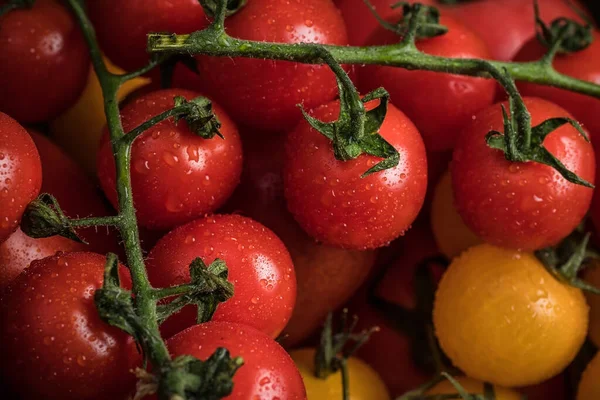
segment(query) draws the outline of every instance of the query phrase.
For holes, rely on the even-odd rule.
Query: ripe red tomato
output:
[[[222,124],[221,132],[225,138],[204,139],[191,132],[184,120],[177,124],[170,118],[147,130],[136,139],[132,147],[131,164],[131,173],[133,196],[139,224],[154,229],[172,228],[215,210],[226,201],[239,181],[242,165],[242,150],[237,128],[220,107],[213,103],[213,110]],[[201,94],[181,89],[169,89],[154,92],[138,97],[126,106],[121,113],[124,130],[128,132],[152,117],[174,107],[173,99],[178,95],[190,100]],[[117,206],[114,160],[106,129],[100,147],[98,159],[98,174],[104,191],[113,205]]]
[[[523,95],[540,97],[556,103],[574,115],[577,120],[590,132],[591,138],[594,142],[600,144],[598,140],[600,135],[600,122],[598,118],[600,111],[600,100],[592,97],[547,86],[543,86],[522,82],[517,85]],[[558,54],[553,61],[553,66],[555,70],[572,77],[595,83],[600,83],[600,32],[594,29],[593,34],[594,40],[590,46],[583,50],[572,54]],[[541,58],[548,50],[534,37],[522,47],[515,57],[515,61],[532,61]]]
[[[462,126],[477,112],[493,103],[497,84],[491,80],[425,71],[411,71],[401,68],[372,65],[359,70],[360,88],[365,93],[383,86],[390,94],[393,104],[402,110],[415,124],[422,135],[428,151],[439,151],[452,149]],[[472,31],[451,17],[442,17],[441,23],[450,30],[445,34],[437,37],[416,41],[417,48],[426,54],[454,58],[478,58],[489,59],[490,55],[485,43]],[[370,38],[366,44],[373,45],[393,44],[400,40],[397,34],[380,26]]]
[[[28,130],[39,153],[42,165],[42,183],[41,192],[53,195],[58,201],[65,215],[74,218],[94,216],[106,216],[115,212],[109,209],[102,198],[100,189],[63,150],[48,138],[32,130]],[[103,228],[91,227],[77,230],[78,234],[89,243],[88,251],[104,254],[111,252],[119,253],[123,251],[119,246],[116,232]],[[72,244],[61,251],[72,251]],[[47,254],[35,259],[39,259],[52,254]],[[60,242],[55,240],[56,245]],[[35,243],[30,241],[26,243]]]
[[[398,166],[361,178],[362,174],[381,159],[364,154],[351,161],[339,161],[335,159],[331,141],[311,127],[305,120],[288,136],[286,145],[285,192],[289,209],[306,232],[319,241],[344,248],[362,250],[384,246],[405,232],[417,216],[424,200],[427,183],[427,166],[425,150],[421,137],[414,125],[401,111],[390,105],[379,134],[400,152],[400,162]],[[335,101],[311,111],[314,117],[326,122],[334,121],[339,115],[339,101]],[[374,107],[375,102],[370,102],[367,108]]]
[[[337,87],[334,75],[327,66],[305,65],[281,61],[220,57],[198,57],[198,64],[201,76],[208,92],[238,121],[263,130],[280,131],[291,128],[302,116],[297,104],[303,104],[308,110],[335,98],[337,94]],[[233,37],[250,40],[286,43],[297,43],[301,42],[340,45],[348,45],[344,21],[331,0],[305,0],[301,2],[291,2],[287,0],[252,0],[239,12],[226,20],[226,32]]]
[[[277,236],[260,224],[248,218],[236,215],[217,215],[194,221],[173,230],[159,241],[149,254],[147,264],[149,279],[154,287],[166,287],[189,282],[189,265],[197,257],[201,257],[207,265],[218,258],[225,261],[229,269],[229,280],[234,284],[234,294],[233,298],[219,305],[213,318],[214,321],[228,321],[246,324],[262,331],[274,338],[282,331],[290,317],[296,297],[296,282],[293,263],[286,248]],[[194,306],[187,306],[182,311],[168,319],[162,326],[162,332],[168,337],[194,324],[196,315]]]
[[[19,229],[9,236],[7,240],[0,244],[0,292],[6,288],[23,270],[29,266],[32,261],[37,260],[54,255],[59,251],[64,252],[85,251],[86,247],[85,245],[60,236],[56,236],[40,239],[34,239],[26,235]]]
[[[37,0],[30,9],[22,9],[11,11],[0,18],[0,85],[4,94],[0,99],[0,111],[7,113],[19,121],[28,123],[41,122],[54,118],[64,111],[76,101],[86,83],[90,66],[88,51],[80,30],[73,18],[60,2],[53,0]]]
[[[232,357],[241,356],[245,363],[236,373],[233,378],[234,387],[231,395],[226,397],[229,400],[270,399],[293,400],[302,400],[307,398],[302,378],[291,358],[280,345],[264,333],[245,325],[229,322],[208,322],[187,329],[168,340],[167,345],[172,356],[191,355],[203,360],[207,359],[217,348],[222,347],[228,349]]]
[[[240,212],[272,229],[284,243],[289,251],[295,268],[297,287],[296,303],[291,317],[281,337],[281,343],[286,347],[292,347],[320,328],[328,312],[342,306],[357,289],[371,270],[375,261],[375,251],[351,251],[317,243],[302,230],[287,209],[284,193],[283,182],[284,148],[285,136],[278,135],[274,137],[249,138],[244,144],[244,168],[241,182],[226,208],[235,212]]]
[[[40,158],[33,141],[25,129],[9,116],[0,111],[0,243],[7,239],[9,235],[17,229],[22,215],[27,204],[36,198],[40,191],[42,176]]]
[[[0,360],[0,370],[14,390],[27,399],[42,398],[50,400],[97,400],[123,397],[132,389],[135,379],[129,371],[129,354],[131,344],[126,333],[104,323],[99,317],[94,304],[94,291],[102,286],[105,257],[94,253],[71,253],[55,256],[36,261],[12,282],[4,293],[0,307],[1,328],[0,333],[0,348],[3,355]],[[124,268],[122,277],[126,286],[131,286]]]
[[[93,23],[102,49],[109,59],[122,68],[130,71],[141,68],[149,62],[149,56],[146,51],[147,41],[147,34],[153,32],[168,32],[180,34],[191,33],[205,28],[210,23],[199,1],[195,0],[103,0],[87,2],[88,14]]]
[[[455,147],[451,168],[454,197],[457,210],[468,227],[487,242],[498,246],[531,251],[555,244],[572,232],[582,220],[590,206],[593,190],[567,181],[554,168],[534,162],[518,163],[507,161],[503,153],[487,146],[485,136],[490,130],[503,131],[503,120],[500,105],[496,104],[480,112],[472,122],[465,127]],[[596,164],[592,145],[585,140],[576,129],[569,125],[565,125],[547,136],[542,144],[570,170],[589,182],[594,182]],[[569,113],[557,105],[538,98],[525,98],[525,104],[531,114],[533,127],[552,117],[571,117]]]
[[[483,0],[466,2],[453,6],[446,7],[446,14],[454,16],[478,34],[486,43],[491,53],[493,59],[507,61],[511,59],[522,45],[535,34],[534,11],[533,2],[520,0]],[[578,18],[577,13],[569,6],[569,2],[562,0],[538,0],[541,18],[545,21],[550,22],[556,18],[561,17]]]

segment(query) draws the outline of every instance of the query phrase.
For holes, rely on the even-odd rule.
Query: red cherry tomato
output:
[[[136,139],[132,147],[131,164],[131,175],[134,201],[139,223],[147,228],[160,229],[171,228],[215,210],[226,201],[239,181],[242,165],[242,151],[237,128],[220,107],[213,103],[213,110],[222,124],[221,132],[225,138],[204,139],[191,132],[184,120],[177,124],[171,119],[166,120],[147,130]],[[126,106],[121,113],[122,122],[125,132],[130,131],[147,120],[173,107],[175,96],[181,96],[189,100],[201,96],[195,92],[179,89],[169,89],[154,92],[138,97]],[[114,159],[108,137],[108,131],[105,130],[100,147],[98,162],[98,174],[105,193],[112,203],[117,206]]]
[[[507,161],[503,153],[487,146],[485,136],[490,130],[503,131],[503,120],[501,106],[497,104],[480,112],[472,122],[465,127],[455,148],[451,168],[454,197],[457,210],[468,227],[487,242],[498,246],[531,251],[555,244],[572,232],[582,220],[590,206],[593,190],[567,181],[554,168],[534,162],[518,163]],[[571,171],[589,182],[594,182],[596,164],[592,145],[585,140],[576,129],[568,124],[547,135],[543,145]],[[567,111],[554,104],[538,98],[525,98],[525,104],[531,114],[533,127],[552,117],[570,117]]]
[[[69,239],[60,236],[56,236],[40,239],[34,239],[26,235],[18,228],[14,233],[9,236],[7,240],[0,244],[0,292],[21,273],[24,269],[28,267],[32,261],[37,260],[54,255],[58,252],[67,252],[84,251],[86,246]]]
[[[35,144],[41,159],[43,176],[41,192],[53,195],[58,201],[65,214],[72,218],[80,218],[92,216],[107,216],[114,212],[108,208],[101,195],[101,190],[64,151],[48,138],[34,131],[28,130]],[[78,234],[90,244],[87,250],[103,254],[110,252],[121,253],[116,232],[103,228],[91,227],[77,230]],[[61,251],[72,251],[73,244]],[[35,258],[39,259],[51,254]]]
[[[40,158],[33,141],[25,129],[9,116],[0,112],[0,242],[6,240],[17,228],[23,213],[27,204],[36,198],[40,191],[42,176]]]
[[[446,14],[454,16],[478,34],[486,43],[491,53],[493,59],[507,61],[511,59],[522,45],[535,34],[535,27],[533,2],[520,0],[481,0],[479,1],[469,1],[453,6],[446,7]],[[541,18],[545,21],[549,22],[558,17],[578,18],[577,13],[569,6],[569,2],[562,0],[538,0]]]
[[[284,194],[283,182],[284,148],[285,137],[281,135],[271,137],[249,138],[244,144],[245,157],[241,183],[229,202],[227,209],[242,213],[272,229],[285,244],[291,255],[295,269],[297,285],[296,303],[291,317],[281,337],[281,343],[286,347],[292,347],[320,328],[327,313],[343,305],[362,283],[375,263],[375,251],[351,251],[317,243],[302,230],[287,209]]]
[[[427,184],[427,165],[424,145],[420,135],[414,125],[401,111],[390,105],[386,118],[380,130],[380,135],[400,152],[400,162],[398,166],[361,178],[362,174],[381,159],[364,154],[351,161],[339,161],[335,159],[331,141],[311,127],[305,120],[288,136],[286,147],[285,192],[289,209],[306,232],[317,240],[344,248],[362,250],[384,246],[405,232],[415,219],[423,203]],[[335,101],[311,111],[313,116],[325,122],[335,121],[339,113],[339,102]],[[373,108],[374,102],[367,105]]]
[[[338,0],[337,5],[340,10],[348,28],[348,37],[350,45],[361,46],[366,45],[369,38],[380,26],[380,24],[370,11],[364,0]],[[402,16],[402,12],[401,8],[392,9],[392,5],[397,4],[397,0],[369,0],[374,7],[379,15],[386,20],[399,20]],[[435,0],[421,0],[417,1],[409,1],[412,3],[419,3],[429,5],[434,5],[438,8],[442,8],[438,5]]]
[[[540,97],[556,103],[574,115],[577,120],[588,130],[595,144],[600,135],[600,122],[598,118],[600,111],[600,100],[580,94],[547,86],[537,85],[524,82],[518,84],[519,89],[523,95]],[[600,80],[600,32],[594,29],[593,34],[594,40],[590,46],[583,50],[572,54],[560,54],[556,56],[553,62],[554,69],[569,76],[599,84]],[[541,58],[547,50],[537,39],[533,38],[525,44],[515,57],[515,61],[532,61]]]
[[[415,124],[421,133],[428,151],[439,151],[452,149],[461,128],[475,113],[493,103],[497,84],[491,80],[425,71],[411,71],[401,68],[377,66],[368,66],[360,70],[360,87],[363,92],[368,92],[379,87],[384,87],[390,94],[393,104],[402,110]],[[417,48],[426,54],[454,58],[478,58],[489,59],[490,55],[483,41],[473,32],[462,24],[449,17],[442,17],[441,23],[450,30],[445,34],[437,37],[416,41]],[[399,36],[381,26],[367,42],[371,45],[393,44],[399,42]]]
[[[124,397],[132,388],[135,380],[129,369],[130,343],[127,334],[101,321],[94,304],[94,291],[102,286],[105,257],[94,253],[71,253],[55,256],[36,261],[11,283],[3,295],[0,310],[1,327],[0,336],[0,347],[2,354],[0,361],[0,370],[14,390],[25,399],[41,398],[51,400],[100,400]],[[131,286],[123,266],[124,286]]]
[[[215,97],[237,121],[265,130],[280,131],[291,128],[302,116],[297,106],[302,103],[306,109],[311,109],[335,98],[337,94],[337,87],[334,75],[327,66],[305,65],[281,61],[220,57],[199,57],[198,66],[208,93]],[[252,0],[239,12],[226,20],[226,30],[229,35],[237,38],[260,41],[287,43],[298,43],[302,42],[341,45],[348,45],[345,26],[342,18],[331,0],[305,0],[301,2],[291,2],[287,0]]]
[[[7,113],[19,121],[28,123],[41,122],[54,118],[71,106],[77,99],[86,84],[90,64],[88,51],[79,27],[68,11],[60,2],[53,0],[37,0],[30,9],[13,10],[0,18],[0,84],[3,94],[0,98],[0,111]]]
[[[302,378],[291,358],[280,345],[264,333],[245,325],[228,322],[210,322],[194,326],[178,334],[167,341],[167,345],[173,357],[184,355],[191,355],[203,360],[208,359],[219,346],[228,349],[232,357],[241,356],[245,363],[236,373],[233,378],[234,385],[232,394],[226,398],[230,400],[275,399],[288,400],[302,400],[307,398]]]
[[[149,62],[149,56],[146,51],[147,43],[147,34],[154,32],[167,32],[181,34],[191,33],[205,28],[210,23],[199,1],[195,0],[102,0],[87,2],[88,14],[94,25],[101,47],[108,58],[120,67],[130,71],[141,68]]]
[[[197,257],[201,257],[207,265],[218,258],[225,261],[229,269],[229,280],[234,284],[234,294],[233,298],[219,305],[213,318],[214,321],[228,321],[246,324],[264,332],[272,337],[276,337],[282,331],[290,317],[296,297],[296,282],[293,264],[286,248],[277,236],[260,224],[248,218],[236,215],[219,215],[193,221],[172,231],[160,240],[150,253],[147,262],[149,279],[154,287],[166,287],[189,282],[189,265]],[[187,306],[182,311],[168,319],[162,327],[164,334],[168,337],[194,324],[196,315],[194,306]]]

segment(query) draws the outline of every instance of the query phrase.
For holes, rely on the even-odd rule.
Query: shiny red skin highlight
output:
[[[425,195],[427,184],[427,164],[425,150],[421,136],[412,122],[400,111],[391,104],[379,133],[400,152],[400,162],[396,167],[361,178],[362,174],[382,159],[364,154],[351,161],[339,161],[335,159],[331,141],[311,127],[306,121],[302,121],[288,136],[286,146],[286,163],[284,173],[285,192],[288,208],[303,229],[316,240],[339,247],[359,250],[372,249],[384,246],[408,230],[420,211]],[[337,119],[339,112],[339,101],[315,109],[311,114],[318,119],[329,123]],[[368,108],[375,106],[375,102],[368,104]]]
[[[0,244],[0,291],[4,290],[23,270],[29,266],[32,261],[37,260],[54,255],[58,252],[63,252],[86,251],[86,246],[69,239],[59,236],[55,236],[47,238],[37,239],[32,238],[26,235],[19,229],[9,236],[7,240]]]
[[[414,122],[422,136],[428,151],[440,151],[452,149],[462,126],[471,119],[474,114],[493,103],[497,84],[492,80],[426,71],[410,71],[402,68],[378,66],[373,65],[361,68],[359,72],[359,85],[362,92],[366,93],[379,87],[384,87],[390,94],[392,103],[401,110]],[[484,42],[473,32],[461,23],[450,17],[442,17],[441,23],[450,30],[445,35],[417,41],[417,48],[426,54],[454,58],[477,58],[490,59],[490,54]],[[374,34],[368,41],[368,45],[380,45],[397,43],[399,39],[397,34],[381,27]]]
[[[230,114],[238,122],[263,130],[280,132],[292,128],[302,115],[297,105],[302,103],[306,109],[311,109],[334,99],[337,95],[337,87],[335,77],[328,66],[307,65],[283,61],[261,60],[245,58],[211,57],[198,57],[198,67],[207,92],[213,96]],[[291,2],[287,0],[251,0],[241,11],[226,20],[226,31],[230,36],[243,39],[269,42],[296,43],[302,42],[341,45],[348,45],[346,30],[343,19],[331,0],[307,0]]]
[[[534,162],[514,163],[507,160],[502,152],[488,147],[484,138],[490,130],[503,131],[503,123],[500,103],[481,111],[472,122],[465,127],[455,148],[451,168],[454,197],[457,210],[469,228],[488,243],[503,247],[532,251],[556,244],[573,231],[583,218],[590,206],[593,190],[567,181],[553,168]],[[589,182],[594,182],[596,164],[592,145],[583,138],[575,128],[565,125],[547,136],[542,144],[570,170]],[[538,98],[525,98],[525,104],[531,114],[533,126],[553,117],[572,117],[569,113],[557,105]]]
[[[172,356],[191,355],[203,360],[208,359],[216,349],[220,347],[228,349],[232,357],[241,356],[245,363],[235,374],[233,378],[234,385],[232,394],[226,397],[227,400],[269,400],[273,399],[288,400],[306,400],[306,393],[301,376],[291,358],[280,345],[267,335],[255,329],[245,325],[229,322],[214,322],[210,321],[187,329],[168,340],[167,345]]]
[[[205,139],[191,132],[184,120],[175,125],[172,118],[162,122],[145,131],[133,142],[131,160],[131,173],[133,197],[139,224],[150,229],[168,229],[188,222],[213,211],[223,204],[232,193],[239,181],[242,167],[242,149],[237,128],[218,104],[213,103],[213,110],[222,124],[221,131],[225,138]],[[181,89],[167,89],[146,94],[135,99],[122,110],[121,118],[124,129],[127,133],[147,120],[173,107],[173,97],[180,96],[190,100],[201,94]],[[115,179],[115,167],[107,130],[105,130],[101,142],[98,159],[98,175],[105,193],[114,206],[118,206]]]
[[[79,27],[69,12],[58,0],[37,0],[30,9],[13,10],[0,18],[0,86],[4,95],[0,96],[0,111],[5,112],[21,122],[28,123],[44,122],[57,116],[73,104],[81,93],[87,81],[90,65],[88,50]]]
[[[185,34],[204,29],[210,22],[206,16],[199,1],[195,0],[95,0],[87,2],[88,14],[94,25],[98,39],[103,51],[110,60],[123,69],[131,71],[142,67],[149,62],[149,56],[146,50],[147,44],[147,34],[153,32],[168,32],[180,34]]]
[[[504,61],[511,60],[524,43],[535,35],[534,13],[533,2],[520,0],[478,0],[445,7],[445,13],[455,17],[478,34],[488,46],[493,59]],[[567,1],[561,0],[538,0],[541,18],[548,23],[556,18],[564,16],[571,18],[578,18],[577,14],[569,5]],[[581,8],[581,4],[576,5]]]
[[[42,169],[39,155],[34,143],[27,131],[17,122],[6,114],[0,112],[0,243],[7,239],[17,228],[26,206],[37,197],[40,191],[42,180]]]
[[[279,238],[264,226],[248,218],[237,215],[216,215],[191,222],[172,231],[160,240],[147,257],[147,268],[150,281],[154,287],[167,287],[190,282],[189,265],[196,257],[200,257],[208,265],[218,258],[226,262],[229,270],[228,280],[234,284],[234,296],[229,300],[219,305],[213,317],[212,321],[226,321],[246,324],[259,330],[274,338],[282,331],[291,315],[296,300],[296,281],[294,269],[289,253]],[[182,311],[168,319],[161,327],[162,333],[167,337],[195,324],[196,310],[194,306],[187,306]]]
[[[123,397],[134,387],[135,379],[129,371],[131,345],[127,334],[102,322],[94,305],[94,291],[102,286],[105,261],[105,256],[93,253],[69,253],[35,261],[4,291],[0,307],[0,347],[2,354],[0,361],[0,369],[7,382],[25,399],[41,398],[51,400],[102,400]],[[121,275],[125,287],[131,286],[126,270],[122,266]]]
[[[593,142],[600,144],[600,121],[598,117],[600,113],[600,99],[556,88],[523,82],[518,82],[518,88],[523,95],[540,97],[559,105],[575,116],[575,117],[584,127],[589,132]],[[597,29],[593,33],[594,40],[591,45],[585,49],[571,54],[560,54],[556,56],[553,62],[554,69],[559,72],[572,77],[598,84],[600,83],[600,33]],[[515,57],[515,61],[532,61],[541,58],[547,49],[534,37],[524,45]]]

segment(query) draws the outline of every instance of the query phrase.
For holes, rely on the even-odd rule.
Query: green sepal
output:
[[[576,10],[582,19],[586,21],[585,25],[571,19],[564,17],[560,17],[553,20],[549,26],[540,18],[538,1],[534,0],[535,21],[537,29],[536,36],[539,42],[546,47],[553,50],[555,53],[566,54],[577,52],[587,48],[594,40],[592,33],[593,25],[584,14]]]
[[[224,138],[220,131],[221,124],[219,120],[212,110],[212,102],[208,99],[204,97],[198,97],[189,101],[181,96],[177,96],[174,100],[176,108],[187,104],[192,106],[187,113],[181,116],[174,116],[175,123],[178,123],[180,119],[184,118],[192,132],[206,139],[211,139],[216,135],[223,139]]]
[[[47,193],[41,194],[26,207],[21,220],[21,229],[27,235],[33,238],[44,238],[59,235],[77,242],[87,244],[84,240],[79,237],[73,228],[69,225],[69,218],[65,216],[56,198]]]
[[[166,370],[161,373],[158,389],[159,398],[176,399],[218,400],[230,395],[233,390],[233,376],[243,364],[243,359],[239,357],[232,358],[228,350],[224,348],[218,348],[207,360],[203,361],[189,355],[180,356],[173,360]]]
[[[201,258],[197,257],[190,265],[190,284],[186,285],[187,290],[169,303],[161,304],[157,306],[157,317],[159,324],[163,322],[172,315],[178,312],[184,307],[188,305],[195,305],[197,308],[197,323],[201,323],[210,321],[219,304],[228,300],[233,296],[234,290],[233,284],[227,280],[228,276],[228,270],[224,261],[217,259],[207,267]]]
[[[215,18],[220,3],[224,1],[227,3],[226,10],[226,16],[229,16],[235,14],[245,6],[247,2],[247,0],[199,0],[204,11],[206,15],[211,18]]]

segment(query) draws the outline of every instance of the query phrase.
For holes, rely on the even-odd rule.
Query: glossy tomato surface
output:
[[[176,124],[171,117],[147,130],[134,141],[131,158],[131,175],[134,201],[138,220],[142,226],[155,229],[163,229],[175,227],[215,210],[226,201],[238,184],[242,166],[242,150],[237,128],[220,107],[213,102],[213,110],[223,126],[219,129],[225,138],[205,139],[193,133],[184,120]],[[166,89],[145,94],[129,102],[121,112],[122,124],[127,133],[150,118],[174,107],[174,98],[179,95],[190,101],[201,94],[181,89]],[[107,130],[105,130],[98,157],[98,174],[103,188],[113,205],[117,205],[114,161]]]
[[[218,258],[226,262],[229,270],[228,280],[234,284],[234,296],[229,300],[219,305],[212,321],[227,321],[247,324],[275,338],[283,329],[290,317],[296,297],[296,281],[292,261],[285,246],[275,234],[260,224],[248,218],[237,215],[215,215],[191,222],[172,231],[160,240],[148,256],[147,265],[150,281],[154,287],[167,287],[189,282],[189,265],[196,257],[200,257],[208,265]],[[168,337],[194,324],[196,313],[193,306],[188,306],[163,323],[162,331]]]
[[[336,98],[337,88],[335,76],[327,66],[308,65],[279,61],[221,57],[215,58],[199,57],[198,64],[203,83],[210,94],[239,122],[258,128],[257,134],[264,130],[281,132],[291,128],[302,116],[297,104],[302,104],[308,110]],[[252,0],[237,14],[226,20],[226,30],[229,35],[237,38],[260,41],[286,43],[314,43],[338,45],[348,45],[346,29],[341,15],[331,0],[307,0],[303,1],[273,0]]]
[[[471,119],[474,114],[493,103],[497,83],[491,80],[426,71],[410,71],[402,68],[371,65],[359,70],[359,79],[361,90],[365,93],[382,86],[390,93],[392,103],[401,110],[414,122],[422,136],[428,151],[440,151],[452,149],[463,125]],[[476,34],[461,23],[450,17],[442,17],[440,23],[449,29],[448,33],[433,38],[418,40],[416,45],[419,50],[427,54],[452,58],[477,58],[490,59],[490,54],[485,44]],[[395,33],[380,26],[366,43],[370,45],[397,44],[401,38]]]
[[[146,51],[147,43],[147,34],[155,32],[168,32],[180,34],[190,33],[205,28],[210,22],[206,16],[199,1],[195,0],[103,0],[88,2],[88,13],[94,25],[101,46],[105,54],[120,67],[130,71],[143,67],[149,62],[149,56]]]
[[[284,243],[289,251],[295,268],[297,284],[297,294],[296,303],[290,320],[281,336],[281,343],[287,347],[295,345],[320,328],[327,313],[341,306],[357,289],[371,270],[375,261],[375,252],[371,251],[364,252],[341,249],[316,242],[302,230],[287,209],[284,194],[283,182],[284,146],[285,138],[279,135],[257,138],[246,135],[241,136],[248,138],[244,143],[244,168],[241,182],[225,209],[248,216],[272,229]]]
[[[490,130],[503,131],[503,120],[500,105],[496,104],[480,112],[464,129],[455,148],[451,168],[454,198],[458,213],[469,228],[486,242],[504,247],[527,250],[534,250],[555,244],[568,235],[582,220],[590,206],[593,190],[567,181],[552,167],[533,162],[519,163],[507,161],[502,152],[486,146],[485,136]],[[565,125],[550,133],[542,144],[570,170],[589,182],[594,182],[596,164],[592,146],[573,126]],[[557,105],[538,98],[525,98],[525,104],[531,115],[533,127],[550,118],[559,117],[572,117],[569,113]]]
[[[526,96],[535,96],[549,100],[562,107],[572,114],[583,126],[589,132],[593,142],[600,144],[600,124],[598,117],[600,110],[600,100],[592,97],[560,89],[523,82],[519,82],[518,86],[521,93]],[[594,29],[592,45],[583,50],[570,54],[560,54],[556,56],[553,62],[554,69],[566,75],[596,84],[600,83],[600,32]],[[533,61],[541,58],[548,50],[535,38],[531,38],[520,50],[515,57],[515,61]]]
[[[306,393],[301,375],[290,357],[280,345],[267,335],[248,326],[229,322],[210,322],[191,327],[171,338],[166,342],[172,356],[191,355],[203,360],[207,359],[220,346],[228,349],[232,357],[243,357],[244,365],[237,371],[233,378],[234,387],[232,395],[225,397],[229,400],[279,399],[284,400],[301,400],[306,399]]]
[[[535,35],[535,24],[533,3],[529,1],[517,0],[480,0],[463,2],[446,8],[446,13],[455,17],[477,33],[484,40],[492,54],[493,59],[505,61],[511,60],[524,43]],[[577,13],[570,7],[569,2],[561,0],[538,0],[541,18],[549,24],[554,19],[560,17],[578,18]]]
[[[302,121],[288,136],[286,144],[286,162],[284,175],[285,191],[289,209],[305,231],[316,240],[332,245],[349,249],[364,250],[384,246],[408,230],[419,212],[424,200],[427,184],[427,164],[425,150],[420,134],[411,121],[396,108],[391,105],[379,132],[400,153],[400,162],[396,167],[372,174],[365,178],[361,178],[362,174],[382,159],[364,154],[351,161],[340,161],[335,159],[331,141],[311,127],[306,121]],[[339,113],[339,102],[332,102],[313,110],[311,115],[327,123],[336,120]],[[373,107],[375,103],[370,103],[367,107]]]
[[[42,171],[40,157],[33,141],[27,131],[17,122],[0,111],[0,242],[6,240],[10,234],[16,230],[27,204],[36,198],[40,190],[42,181]]]
[[[43,398],[50,400],[100,400],[123,397],[133,388],[135,380],[129,369],[128,353],[131,346],[127,334],[101,321],[94,303],[94,291],[102,286],[105,256],[93,253],[69,253],[34,261],[31,266],[13,282],[3,294],[0,309],[1,326],[0,335],[0,345],[3,355],[0,361],[0,369],[14,390],[25,399]],[[121,271],[124,286],[131,286],[124,266]]]
[[[72,105],[77,99],[85,85],[90,65],[88,51],[81,32],[74,19],[60,1],[52,0],[39,0],[29,9],[14,10],[0,18],[0,85],[3,94],[0,98],[0,111],[7,113],[19,121],[29,123],[41,122],[55,117]]]

